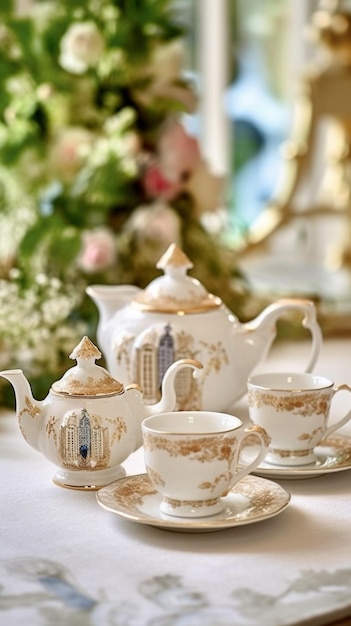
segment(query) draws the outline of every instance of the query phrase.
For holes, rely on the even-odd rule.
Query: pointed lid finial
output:
[[[69,358],[77,360],[80,359],[100,359],[102,355],[99,350],[87,336],[84,336],[78,345],[77,345],[69,356]]]
[[[165,270],[169,267],[183,267],[187,270],[192,268],[193,264],[188,258],[186,254],[174,243],[172,243],[161,257],[156,265],[157,268]]]
[[[52,386],[52,390],[56,393],[67,396],[99,396],[124,393],[124,385],[112,377],[106,369],[95,364],[95,359],[100,359],[102,355],[100,351],[88,337],[84,336],[77,346],[72,351],[69,358],[76,359],[77,365],[71,368],[56,382]]]
[[[208,293],[204,286],[197,279],[187,275],[187,270],[193,267],[192,263],[184,252],[174,243],[172,243],[158,261],[157,268],[164,270],[164,275],[153,280],[144,290],[139,292],[131,303],[136,307],[144,311],[160,312],[180,314],[181,313],[200,313],[209,311],[219,307],[222,302],[220,298]]]

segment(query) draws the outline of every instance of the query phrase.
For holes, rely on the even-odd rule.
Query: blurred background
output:
[[[132,284],[143,288],[158,274],[157,262],[172,241],[178,245],[193,263],[192,272],[209,291],[219,296],[241,320],[250,319],[277,296],[307,296],[315,301],[326,332],[350,331],[350,228],[351,32],[350,3],[332,0],[72,0],[0,0],[0,369],[22,366],[33,383],[44,389],[67,368],[67,356],[84,333],[95,339],[98,312],[84,292],[88,284]]]

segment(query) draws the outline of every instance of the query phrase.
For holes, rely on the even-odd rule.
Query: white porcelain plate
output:
[[[261,521],[279,514],[286,508],[290,500],[290,494],[278,484],[266,479],[250,475],[242,479],[223,499],[225,503],[225,508],[222,512],[210,517],[194,518],[180,518],[168,516],[161,513],[159,509],[161,498],[146,474],[125,477],[99,490],[96,495],[99,505],[105,509],[123,518],[139,523],[179,532],[201,532],[216,531]]]
[[[335,472],[345,471],[351,469],[351,437],[339,435],[332,435],[315,448],[316,462],[308,465],[290,466],[290,467],[262,462],[253,472],[255,475],[274,479],[304,479],[316,477]],[[242,458],[246,463],[255,452],[255,445],[244,451]]]

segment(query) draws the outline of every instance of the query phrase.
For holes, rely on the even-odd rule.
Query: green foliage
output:
[[[168,154],[160,156],[160,140],[166,135],[169,123],[180,123],[183,113],[195,113],[196,99],[192,86],[184,77],[184,53],[182,42],[187,30],[176,14],[172,0],[33,0],[27,14],[16,14],[11,0],[1,0],[0,9],[0,251],[0,289],[17,314],[12,318],[15,333],[9,333],[5,314],[0,320],[0,351],[3,355],[3,367],[17,364],[23,353],[18,343],[20,336],[25,345],[27,365],[36,381],[49,371],[43,355],[37,353],[44,337],[52,336],[52,374],[62,366],[62,331],[68,344],[82,329],[82,322],[93,334],[97,313],[84,296],[87,282],[132,283],[143,287],[158,274],[156,263],[171,241],[177,241],[192,261],[197,275],[210,290],[214,290],[233,308],[241,302],[232,280],[237,276],[234,256],[223,247],[218,232],[212,235],[204,225],[202,213],[222,206],[220,183],[206,168],[191,139],[181,136],[187,147],[175,163],[178,146],[168,145],[172,166],[162,170]],[[51,326],[44,294],[53,299],[53,279],[59,281],[63,312]],[[38,315],[38,325],[30,328],[22,316],[28,316],[31,305]],[[45,292],[37,291],[38,276]],[[147,174],[151,176],[151,192],[146,183]]]

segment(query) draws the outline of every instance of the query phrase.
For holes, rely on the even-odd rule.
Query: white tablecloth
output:
[[[27,626],[93,625],[100,626],[282,626],[300,623],[324,624],[343,614],[351,614],[351,471],[346,471],[305,480],[285,480],[280,482],[291,494],[291,502],[281,514],[265,521],[212,533],[177,533],[125,520],[101,508],[96,501],[96,493],[63,489],[53,484],[51,479],[55,469],[47,460],[27,445],[20,432],[14,415],[3,409],[0,419],[1,519],[0,592],[0,624],[7,626],[23,624]],[[326,340],[315,371],[330,377],[337,383],[351,382],[351,339]],[[262,369],[297,369],[307,361],[309,348],[303,343],[277,343]],[[144,472],[142,450],[126,460],[125,467],[130,474]],[[233,410],[238,416],[248,419],[245,397]],[[335,413],[346,410],[348,398],[335,399]],[[342,429],[342,433],[351,435],[351,424]]]

